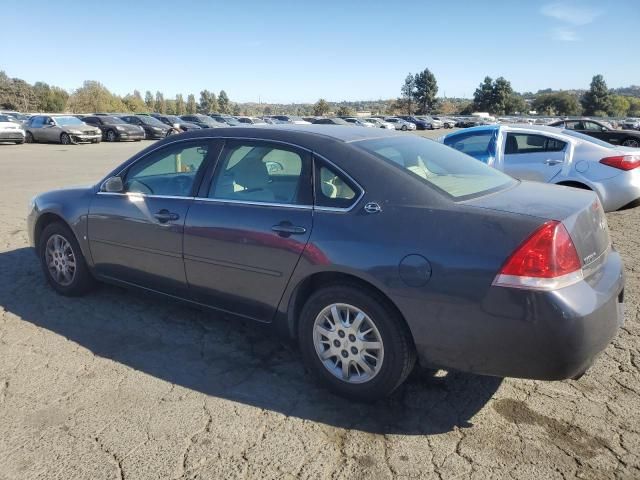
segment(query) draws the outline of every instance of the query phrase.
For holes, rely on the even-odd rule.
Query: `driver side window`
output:
[[[124,182],[125,192],[167,196],[191,196],[197,173],[201,168],[208,153],[210,145],[206,142],[189,142],[169,146],[154,152],[131,166],[127,171]]]

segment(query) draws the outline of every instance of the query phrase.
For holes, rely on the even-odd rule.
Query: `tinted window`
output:
[[[231,145],[224,150],[217,168],[208,196],[211,198],[252,202],[261,202],[291,204],[306,203],[300,199],[306,195],[301,190],[302,180],[305,176],[305,164],[301,155],[295,151],[264,143],[248,143]]]
[[[444,143],[459,151],[475,157],[481,158],[486,162],[486,155],[493,153],[490,151],[493,138],[494,138],[494,130],[485,130],[483,131],[469,134],[453,135],[445,138]]]
[[[583,130],[584,128],[581,121],[567,121],[566,124],[566,128],[572,130]]]
[[[585,131],[593,131],[597,132],[602,131],[604,127],[594,122],[593,122],[585,121],[587,122],[583,122]]]
[[[39,116],[31,119],[30,123],[31,127],[42,127],[44,123],[44,117]]]
[[[537,134],[517,133],[508,133],[505,146],[505,154],[521,154],[545,152],[558,152],[564,150],[567,143],[556,139]]]
[[[357,188],[347,179],[343,175],[324,165],[318,165],[316,172],[316,195],[315,204],[318,206],[338,208],[347,208],[353,204],[357,196],[356,192]]]
[[[179,196],[190,196],[197,173],[206,158],[209,147],[207,143],[181,143],[166,147],[153,153],[137,162],[128,170],[125,180],[125,191],[154,195]]]
[[[511,184],[515,181],[510,177],[470,157],[445,146],[424,138],[412,136],[408,137],[395,137],[355,142],[353,144],[396,166],[403,171],[439,189],[452,197],[464,197],[488,192]]]
[[[83,120],[86,124],[87,123],[94,125],[99,125],[100,123],[99,119],[96,117],[84,117]]]

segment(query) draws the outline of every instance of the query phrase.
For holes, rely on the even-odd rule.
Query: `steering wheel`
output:
[[[136,193],[153,194],[153,190],[148,185],[141,181],[133,179],[128,183],[127,191]]]

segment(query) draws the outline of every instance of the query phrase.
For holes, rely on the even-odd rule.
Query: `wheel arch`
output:
[[[390,308],[396,312],[410,336],[412,346],[415,347],[411,330],[402,312],[389,296],[371,282],[352,274],[336,271],[329,271],[327,272],[317,272],[310,275],[301,280],[294,288],[287,304],[286,319],[286,327],[289,338],[294,339],[297,337],[297,327],[300,313],[304,305],[312,294],[322,288],[337,284],[345,284],[354,286],[369,291]]]
[[[561,181],[555,184],[557,185],[566,186],[588,190],[594,190],[592,187],[583,182],[572,180],[568,180],[564,181]]]
[[[75,233],[67,221],[60,215],[56,213],[52,212],[45,212],[39,216],[35,224],[34,229],[34,245],[38,248],[40,237],[45,228],[49,225],[56,222],[64,224],[68,228]]]

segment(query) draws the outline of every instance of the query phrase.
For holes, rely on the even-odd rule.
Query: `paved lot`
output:
[[[298,361],[296,349],[254,326],[107,286],[84,298],[68,299],[56,295],[45,284],[35,257],[27,247],[24,219],[29,198],[40,191],[72,184],[91,183],[147,143],[133,144],[0,146],[0,479],[36,479],[318,478],[496,478],[567,479],[640,478],[640,208],[607,215],[615,244],[625,257],[627,272],[627,322],[614,343],[581,380],[549,383],[454,374],[417,372],[391,398],[372,406],[351,404],[316,387]]]

